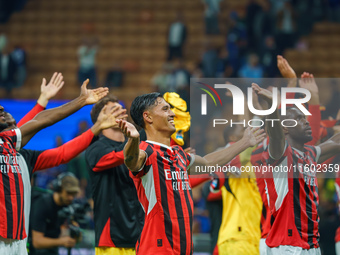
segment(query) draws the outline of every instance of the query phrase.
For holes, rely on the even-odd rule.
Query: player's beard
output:
[[[1,132],[8,127],[8,124],[6,123],[0,123],[0,132]]]

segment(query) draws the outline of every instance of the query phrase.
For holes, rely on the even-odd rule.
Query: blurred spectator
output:
[[[248,62],[243,66],[241,68],[238,73],[239,77],[244,78],[262,78],[263,76],[263,69],[259,63],[259,57],[255,54],[250,54],[248,58]]]
[[[11,54],[13,59],[15,62],[17,67],[16,76],[16,87],[19,87],[23,85],[25,81],[27,76],[26,67],[26,54],[25,50],[21,47],[20,46],[16,46],[12,52]]]
[[[309,47],[308,43],[308,39],[307,41],[306,37],[301,37],[297,42],[295,45],[295,49],[299,51],[307,51]]]
[[[207,41],[205,47],[205,52],[203,53],[202,60],[202,64],[201,62],[203,74],[204,78],[214,78],[216,73],[218,57],[216,49],[212,46],[211,42]]]
[[[319,21],[321,21],[325,19],[325,14],[327,11],[327,5],[325,4],[325,0],[313,0],[308,3],[312,5],[312,12],[311,12],[313,19],[314,22]]]
[[[52,168],[50,168],[46,171],[41,171],[37,172],[33,175],[35,175],[34,182],[35,180],[35,186],[45,189],[51,187],[52,182],[58,175],[67,171],[67,164],[63,164]],[[55,138],[55,146],[53,147],[58,147],[64,144],[63,137],[59,135],[58,134]]]
[[[168,31],[168,60],[171,60],[175,58],[183,58],[183,47],[186,40],[187,34],[187,29],[184,23],[182,13],[178,12],[180,13],[177,13],[176,18],[174,22],[170,24]]]
[[[162,94],[169,91],[171,82],[173,67],[174,66],[170,63],[164,63],[161,70],[152,77],[151,83],[154,88],[154,90],[159,92]]]
[[[186,68],[183,60],[179,59],[178,59],[174,62],[173,79],[174,84],[173,82],[174,91],[177,92],[182,89],[189,85],[190,81],[190,74],[188,70]]]
[[[174,64],[174,69],[172,75],[172,87],[171,91],[176,92],[179,94],[184,101],[189,102],[190,98],[189,97],[190,92],[189,90],[190,78],[191,74],[190,73],[187,69],[182,59],[177,59]]]
[[[85,154],[84,152],[79,155],[70,161],[67,165],[67,172],[70,172],[74,174],[80,181],[80,192],[77,196],[81,198],[87,197],[85,198],[90,198],[90,192],[91,194],[90,188],[88,184],[90,180],[90,177],[87,169],[88,167],[86,163]]]
[[[74,138],[82,134],[87,131],[90,127],[89,123],[85,120],[81,120],[80,122],[79,120],[78,127],[78,128],[74,136]]]
[[[284,4],[287,0],[270,0],[272,6],[272,10],[275,15],[283,8]]]
[[[82,84],[84,80],[89,79],[90,81],[89,83],[93,88],[96,87],[97,78],[96,71],[96,65],[95,60],[98,49],[98,39],[96,38],[84,38],[82,44],[78,50],[79,63],[78,80],[79,84]]]
[[[85,198],[90,198],[91,196],[91,190],[89,185],[90,178],[88,170],[88,165],[87,167],[85,156],[85,152],[83,152],[71,160],[67,165],[67,172],[70,172],[74,174],[80,181],[80,191],[78,195],[78,197],[82,198],[87,197]],[[87,131],[90,127],[89,123],[85,120],[81,120],[78,124],[78,128],[74,136],[75,137],[76,137]]]
[[[256,46],[255,27],[255,21],[257,17],[261,12],[262,11],[261,7],[257,2],[256,0],[249,0],[249,2],[246,8],[246,22],[247,32],[248,42],[248,46],[251,50],[255,50]]]
[[[274,34],[274,18],[271,10],[271,6],[270,2],[264,2],[262,6],[260,11],[255,18],[254,23],[254,28],[253,32],[257,50],[261,50],[263,39],[267,36]]]
[[[197,78],[203,78],[203,72],[201,68],[200,67],[200,63],[192,72],[192,76],[190,77],[195,78],[199,79]]]
[[[123,79],[124,73],[121,67],[118,63],[114,63],[114,64],[111,69],[111,70],[108,71],[106,79],[106,83],[105,83],[107,87],[121,87],[123,83]]]
[[[311,31],[314,19],[313,15],[311,15],[313,12],[313,1],[307,0],[298,0],[300,1],[295,1],[295,4],[293,1],[294,6],[294,10],[299,14],[297,18],[297,22],[298,26],[297,28],[298,32],[298,35],[306,35],[310,33]]]
[[[336,22],[340,22],[340,0],[328,0],[326,1],[328,4],[328,20],[331,21]]]
[[[217,64],[216,77],[220,78],[227,77],[232,77],[233,75],[233,69],[231,65],[230,64],[229,58],[229,54],[227,50],[223,47],[224,48],[219,49],[218,56]]]
[[[277,61],[277,56],[278,54],[275,42],[275,39],[271,36],[267,36],[264,41],[264,44],[261,53],[261,63],[264,69],[265,75],[267,77],[274,77],[278,74]]]
[[[240,21],[238,15],[235,11],[234,11],[230,13],[228,21],[229,27],[227,34],[226,47],[229,54],[229,58],[230,64],[234,71],[237,71],[239,67],[239,63],[240,57],[241,56],[246,53],[247,47],[247,34],[246,27]]]
[[[293,47],[295,42],[296,30],[296,19],[297,15],[292,6],[290,2],[286,1],[283,6],[281,10],[278,11],[277,16],[277,22],[276,33],[277,31],[276,40],[277,46],[280,53],[281,53],[287,48]]]
[[[210,253],[215,255],[214,250],[217,243],[219,231],[222,221],[222,215],[223,205],[222,200],[221,198],[214,200],[209,200],[210,190],[210,183],[212,182],[209,182],[205,183],[202,189],[202,196],[206,201],[206,208],[208,212],[209,218],[211,224],[210,233]]]
[[[192,189],[192,193],[194,204],[194,208],[193,231],[194,234],[201,233],[209,233],[210,229],[210,222],[208,216],[209,214],[206,208],[205,204],[205,200],[202,196],[202,185],[200,185]]]
[[[7,38],[5,34],[1,34],[0,37],[0,51],[1,53],[6,46],[7,44]]]
[[[205,5],[205,13],[204,11],[205,19],[205,29],[206,34],[211,35],[219,34],[219,24],[218,17],[220,10],[220,2],[223,0],[202,0]]]
[[[11,99],[12,95],[12,89],[16,87],[15,78],[16,73],[17,69],[17,66],[14,59],[12,55],[10,54],[8,45],[5,45],[0,55],[0,87],[2,87],[6,89],[6,97]]]

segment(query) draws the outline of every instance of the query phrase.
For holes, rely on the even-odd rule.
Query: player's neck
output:
[[[114,141],[120,142],[124,142],[125,141],[125,137],[123,133],[118,129],[115,129],[112,128],[104,130],[103,129],[102,133],[104,136]]]
[[[166,134],[159,132],[152,132],[145,130],[147,136],[147,140],[163,144],[167,146],[170,146],[170,136],[167,134]]]
[[[291,146],[292,147],[301,151],[304,151],[304,146],[305,144],[300,142],[293,139],[288,136],[287,139],[288,142]]]

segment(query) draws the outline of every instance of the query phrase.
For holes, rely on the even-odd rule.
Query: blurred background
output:
[[[54,106],[79,95],[80,84],[88,77],[92,87],[107,86],[128,108],[135,96],[153,91],[177,91],[188,103],[190,78],[214,77],[223,78],[244,78],[281,77],[276,62],[276,56],[281,53],[289,62],[299,77],[305,70],[320,78],[340,78],[340,0],[170,0],[95,0],[0,0],[0,101],[18,121],[35,103],[40,93],[42,77],[49,79],[54,72],[62,72],[66,83],[64,87],[55,98]],[[325,179],[319,183],[320,194],[321,244],[324,254],[334,254],[334,234],[339,224],[334,179]],[[88,107],[81,114],[71,117],[63,126],[52,127],[46,136],[36,138],[41,147],[33,145],[34,149],[45,149],[60,145],[88,128],[90,124]],[[201,190],[202,186],[193,189],[195,204],[195,218],[194,229],[197,252],[209,252],[209,233],[211,225]],[[49,183],[59,172],[71,170],[81,179],[82,191],[79,199],[91,200],[89,189],[89,179],[82,155],[70,164],[38,174],[34,182],[39,187],[48,188]],[[319,89],[324,109],[322,119],[338,118],[340,87],[330,84]],[[82,247],[90,247],[94,243],[92,226],[89,222]],[[71,126],[67,135],[57,132]],[[92,250],[83,250],[84,254],[91,254]],[[48,135],[50,140],[44,145],[44,141]]]

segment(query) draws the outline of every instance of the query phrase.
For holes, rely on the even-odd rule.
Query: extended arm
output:
[[[135,172],[141,169],[146,160],[146,153],[142,150],[139,149],[140,139],[139,133],[138,132],[134,126],[130,123],[124,120],[120,120],[116,122],[118,122],[120,128],[126,137],[128,137],[128,140],[124,148],[124,162],[127,167],[130,171]]]
[[[108,88],[99,88],[92,90],[88,90],[86,87],[89,81],[88,78],[83,84],[81,88],[81,93],[79,97],[70,102],[58,107],[41,112],[32,120],[25,124],[20,128],[22,135],[22,146],[24,146],[37,132],[46,127],[50,126],[55,123],[59,121],[72,114],[81,108],[86,105],[95,103],[101,99],[102,97],[106,96],[108,92]]]
[[[301,80],[300,78],[299,83],[300,87],[309,90],[311,94],[311,98],[308,104],[309,104],[309,110],[312,115],[308,116],[308,120],[310,124],[312,131],[313,140],[310,142],[306,144],[311,145],[312,145],[316,144],[319,139],[319,138],[321,119],[320,104],[318,87],[315,81],[313,74],[312,74],[305,72],[301,75]]]
[[[318,163],[322,163],[333,156],[340,153],[340,133],[338,133],[325,142],[319,145],[321,152],[320,156],[318,160]]]
[[[286,59],[280,55],[278,55],[277,58],[277,65],[282,77],[288,79],[288,83],[287,87],[296,87],[297,85],[297,78],[296,74],[294,70],[290,65]]]
[[[45,107],[41,106],[38,102],[25,116],[21,119],[17,125],[19,127],[20,127],[26,123],[31,120],[39,113],[45,110]]]
[[[39,249],[45,249],[57,247],[62,246],[67,248],[71,248],[75,246],[76,242],[76,240],[68,236],[61,237],[57,238],[52,238],[46,237],[45,238],[44,233],[33,230],[32,231],[32,241],[34,248]]]
[[[271,123],[266,126],[266,131],[269,137],[269,150],[270,154],[273,158],[274,159],[278,159],[282,156],[284,152],[285,142],[285,137],[283,129],[281,125],[280,126],[280,121],[269,121],[267,122]],[[269,91],[258,86],[257,84],[253,83],[252,86],[256,93],[266,101],[268,102],[268,105],[272,105],[272,93]],[[267,120],[279,119],[280,120],[279,114],[277,110],[276,109],[273,113],[266,117]]]
[[[228,147],[211,153],[203,157],[195,156],[195,160],[192,169],[196,169],[196,166],[212,166],[212,165],[224,166],[236,156],[249,147],[251,147],[259,143],[264,139],[266,135],[263,129],[256,128],[250,129],[252,128],[247,128],[242,139]],[[194,170],[189,172],[191,174],[200,174],[200,172]]]
[[[57,148],[52,149],[43,151],[38,157],[34,165],[33,172],[57,166],[61,164],[65,164],[75,157],[80,153],[86,149],[91,143],[94,136],[99,134],[103,129],[109,128],[116,125],[116,118],[122,118],[126,116],[120,114],[125,114],[126,110],[122,109],[118,111],[116,111],[118,107],[113,108],[109,113],[106,113],[106,107],[104,107],[101,112],[98,118],[96,123],[90,129],[79,136],[61,146]]]
[[[112,151],[112,147],[103,148],[99,150],[97,146],[91,146],[86,152],[87,163],[94,172],[98,172],[107,170],[120,165],[124,164],[124,147],[127,141],[124,142],[124,143],[119,146],[114,148]],[[144,130],[142,130],[138,133],[140,133],[140,140],[144,141],[146,140],[146,136]]]
[[[45,109],[50,99],[56,95],[63,86],[64,84],[62,75],[57,73],[54,73],[49,83],[46,86],[46,80],[44,77],[41,86],[41,91],[38,101],[37,99],[37,104],[21,119],[17,125],[19,127],[20,127],[27,122],[34,118],[37,114]]]

